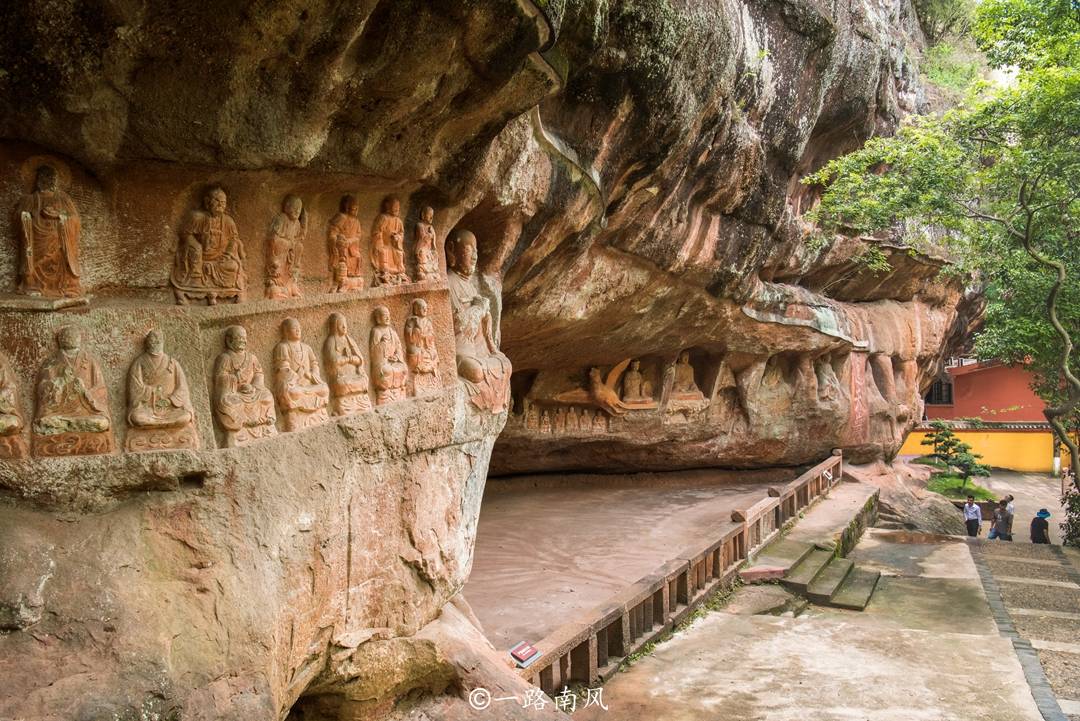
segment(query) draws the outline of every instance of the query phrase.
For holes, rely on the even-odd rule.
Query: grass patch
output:
[[[711,612],[722,610],[730,601],[737,589],[743,585],[740,576],[736,573],[730,585],[723,584],[706,599],[697,608],[672,630],[645,644],[640,648],[623,659],[619,668],[619,672],[625,672],[637,661],[653,653],[657,645],[661,644],[668,640],[676,633],[686,628],[695,621]]]
[[[967,485],[963,485],[963,479],[958,476],[944,473],[938,473],[931,478],[927,486],[928,490],[938,493],[948,498],[965,500],[968,495],[973,495],[977,501],[994,501],[998,499],[990,490],[976,484],[972,480],[968,480]]]

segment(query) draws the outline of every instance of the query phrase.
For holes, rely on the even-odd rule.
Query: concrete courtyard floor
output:
[[[731,472],[704,470],[633,476],[585,476],[563,475],[490,481],[481,506],[473,568],[463,593],[492,643],[502,651],[523,640],[535,642],[581,613],[597,606],[678,554],[683,548],[719,534],[719,529],[731,523],[731,511],[749,506],[767,496],[768,486],[795,478],[795,471]]]
[[[1000,635],[968,543],[959,538],[870,530],[851,557],[862,567],[879,569],[885,574],[866,612],[855,612],[814,607],[799,617],[749,616],[723,611],[709,613],[613,678],[603,689],[608,712],[591,707],[574,714],[575,720],[664,721],[930,721],[1039,721],[1043,720],[1011,640]]]

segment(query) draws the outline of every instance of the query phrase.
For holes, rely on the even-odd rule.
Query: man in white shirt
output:
[[[963,512],[968,536],[975,537],[979,535],[982,521],[982,515],[980,506],[975,503],[974,495],[968,495],[967,501],[963,507]]]

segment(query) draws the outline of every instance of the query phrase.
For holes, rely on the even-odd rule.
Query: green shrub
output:
[[[930,47],[923,60],[923,73],[929,82],[950,93],[960,95],[982,75],[983,63],[978,54],[961,46],[943,42]]]

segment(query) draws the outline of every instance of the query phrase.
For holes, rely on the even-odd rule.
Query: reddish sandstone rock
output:
[[[61,2],[13,2],[0,35],[0,206],[16,210],[43,164],[54,167],[80,218],[78,288],[84,299],[0,296],[0,331],[5,341],[0,473],[0,717],[50,719],[138,718],[251,719],[396,717],[469,718],[468,691],[481,683],[513,692],[522,686],[450,607],[468,574],[486,472],[801,464],[842,448],[855,459],[893,454],[949,344],[964,330],[979,304],[933,260],[867,238],[808,245],[802,217],[816,197],[799,179],[920,104],[914,64],[920,39],[908,0],[828,6],[809,0],[733,3],[380,0],[359,4],[281,0],[254,4]],[[128,375],[152,327],[163,330],[166,354],[187,374],[189,405],[153,396],[131,404]],[[39,382],[63,324],[76,324],[105,384],[84,368],[43,389]],[[60,452],[45,458],[27,443],[37,411],[52,404],[79,434],[114,434],[110,443],[53,443]],[[0,217],[0,286],[18,289],[21,216]],[[344,375],[314,374],[310,350],[324,347],[332,312],[346,318],[350,339],[330,344]],[[894,267],[878,275],[857,259],[876,243]],[[89,380],[101,409],[79,411],[77,378]],[[419,368],[420,339],[425,352],[423,394],[402,379]],[[226,349],[229,327],[244,327],[247,349]],[[432,323],[406,325],[421,300]],[[205,207],[208,195],[227,197],[225,215]],[[305,222],[280,218],[299,197]],[[156,377],[177,379],[147,359],[139,362]],[[372,230],[383,253],[372,263]]]

